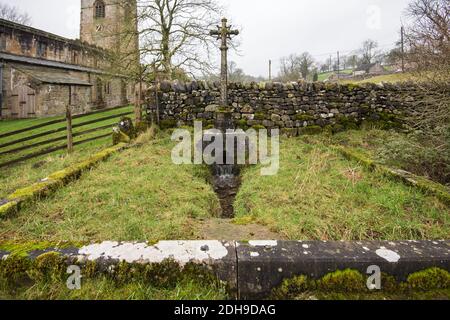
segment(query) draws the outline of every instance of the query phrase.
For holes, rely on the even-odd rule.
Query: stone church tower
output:
[[[94,45],[113,52],[129,53],[138,49],[137,21],[137,4],[136,0],[81,0],[81,16],[80,37],[81,41]]]

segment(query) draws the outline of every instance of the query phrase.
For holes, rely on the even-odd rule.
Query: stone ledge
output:
[[[431,195],[436,197],[449,207],[450,205],[450,192],[445,186],[435,182],[403,170],[390,168],[380,164],[352,150],[341,146],[334,146],[333,149],[343,155],[346,159],[359,162],[370,171],[377,171],[388,177],[401,181],[406,184],[417,188],[426,194]]]
[[[52,193],[59,188],[65,185],[71,181],[79,178],[83,172],[95,166],[100,162],[105,160],[113,154],[126,148],[129,145],[122,143],[106,149],[98,153],[84,161],[57,172],[51,174],[39,182],[28,187],[17,190],[5,199],[0,206],[0,219],[5,218],[9,215],[19,210],[22,205],[37,198],[44,197]]]
[[[36,261],[49,254],[57,254],[61,261],[68,265],[80,265],[82,275],[88,273],[92,268],[92,264],[96,265],[95,269],[103,273],[112,273],[123,263],[130,265],[143,265],[160,266],[163,271],[166,264],[175,264],[183,273],[184,267],[194,265],[203,269],[207,272],[212,273],[215,279],[225,282],[230,293],[236,294],[237,288],[236,278],[237,271],[236,248],[234,242],[222,241],[206,241],[161,241],[153,245],[143,242],[119,242],[107,241],[83,246],[78,248],[69,244],[57,245],[46,248],[46,244],[42,245],[36,244],[29,247],[40,249],[23,249],[20,244],[15,245],[10,243],[3,245],[0,241],[0,275],[2,275],[2,261],[7,266],[8,259],[17,257],[31,261]],[[25,243],[23,247],[28,247]]]
[[[199,240],[201,241],[162,241],[154,245],[143,242],[105,242],[83,246],[57,245],[53,246],[49,244],[29,246],[36,249],[24,250],[20,244],[0,244],[0,275],[5,273],[1,266],[8,266],[9,258],[16,265],[13,258],[18,256],[33,261],[45,258],[47,254],[56,253],[68,265],[80,265],[82,274],[92,269],[92,263],[103,273],[112,273],[124,263],[134,266],[150,265],[160,270],[165,270],[164,265],[168,262],[174,262],[183,273],[185,266],[197,266],[212,274],[214,278],[226,283],[231,295],[243,299],[266,298],[287,279],[303,275],[313,279],[318,279],[333,272],[350,269],[366,274],[368,267],[374,265],[380,267],[382,273],[395,277],[397,281],[405,281],[411,274],[432,268],[438,268],[450,272],[450,240],[434,241],[375,241],[341,242],[311,241],[262,241],[236,242]]]
[[[354,269],[366,274],[368,267],[374,265],[379,266],[382,272],[393,276],[399,281],[405,281],[410,274],[430,268],[435,267],[450,271],[450,241],[413,241],[395,242],[381,241],[339,242],[299,241],[295,242],[283,241],[251,241],[247,243],[237,243],[237,255],[239,272],[238,276],[239,298],[244,299],[250,299],[266,297],[286,279],[290,279],[296,276],[304,275],[313,279],[318,279],[328,274],[339,270]]]

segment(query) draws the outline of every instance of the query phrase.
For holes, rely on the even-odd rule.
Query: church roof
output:
[[[78,76],[69,73],[69,71],[57,69],[53,69],[51,70],[47,69],[43,69],[35,66],[31,67],[29,66],[27,67],[22,65],[18,66],[13,64],[14,68],[19,71],[25,74],[37,82],[41,83],[52,84],[69,85],[92,86],[92,85],[89,81],[82,79]]]
[[[61,36],[28,26],[0,18],[0,31],[6,32],[4,31],[9,30],[7,29],[21,31],[26,33],[30,33],[36,36],[42,37],[64,43],[70,44],[74,46],[99,52],[104,52],[104,49],[98,47],[81,41],[78,39],[72,39],[66,38]]]
[[[19,63],[24,63],[34,65],[38,65],[48,67],[57,68],[76,71],[96,73],[100,74],[105,73],[100,70],[76,65],[75,65],[54,61],[41,59],[30,57],[22,56],[6,53],[0,53],[0,60]]]

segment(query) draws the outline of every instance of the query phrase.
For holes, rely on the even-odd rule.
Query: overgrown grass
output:
[[[378,162],[394,168],[399,168],[430,179],[440,183],[449,186],[450,172],[450,151],[443,152],[433,147],[433,142],[417,135],[400,133],[393,131],[386,131],[374,129],[366,130],[356,130],[344,132],[331,137],[325,142],[343,145],[355,149],[360,153],[365,154]],[[319,140],[324,141],[323,135]]]
[[[47,282],[42,281],[12,288],[0,282],[0,300],[7,300],[11,299],[18,300],[221,300],[228,299],[225,288],[217,283],[206,284],[197,280],[185,279],[172,288],[156,287],[143,282],[136,282],[119,285],[106,277],[96,279],[87,279],[82,281],[81,290],[69,290],[63,281]]]
[[[374,240],[435,239],[448,238],[450,231],[450,215],[446,206],[433,197],[426,196],[417,190],[390,180],[378,174],[369,172],[356,163],[345,160],[320,141],[321,137],[306,137],[281,141],[281,167],[278,175],[269,177],[260,176],[258,166],[246,169],[243,176],[243,183],[237,198],[235,207],[238,220],[254,221],[267,226],[290,239],[327,240]]]
[[[60,190],[50,198],[37,202],[33,205],[23,209],[15,218],[0,222],[0,240],[52,240],[57,241],[63,239],[71,241],[126,240],[197,239],[195,219],[209,217],[219,212],[219,202],[211,186],[205,182],[203,169],[196,166],[179,166],[172,164],[171,151],[174,145],[165,134],[141,146],[130,149],[112,157],[108,162],[102,164],[84,175],[82,179]]]

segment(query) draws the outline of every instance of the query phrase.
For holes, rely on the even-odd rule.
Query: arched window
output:
[[[98,0],[94,2],[94,10],[95,18],[105,18],[105,5],[104,1]]]

